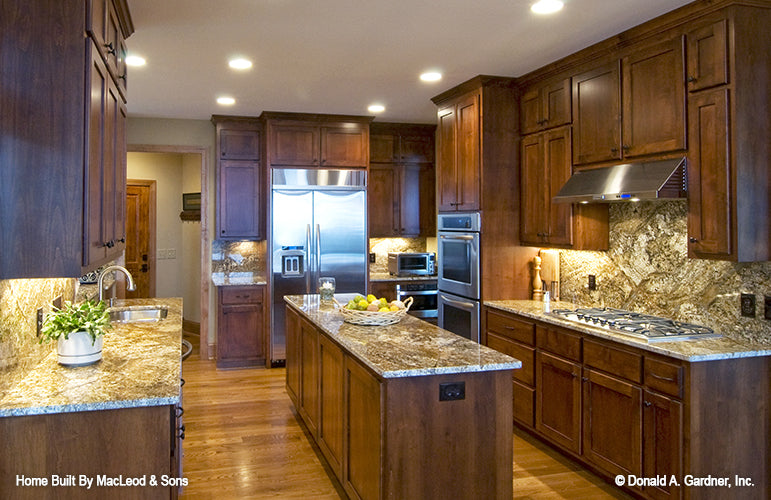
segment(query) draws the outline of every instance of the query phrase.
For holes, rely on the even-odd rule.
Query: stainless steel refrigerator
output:
[[[366,197],[366,172],[350,170],[296,169],[273,169],[272,174],[271,207],[272,220],[271,224],[272,270],[270,278],[272,287],[271,358],[273,362],[285,359],[285,334],[284,329],[285,309],[284,296],[317,292],[318,277],[334,277],[336,282],[336,293],[366,292],[367,264]]]

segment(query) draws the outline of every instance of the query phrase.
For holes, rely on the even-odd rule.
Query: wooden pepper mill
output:
[[[537,256],[534,259],[534,269],[532,285],[532,299],[540,301],[543,300],[543,289],[542,280],[540,275],[541,265],[541,257]]]

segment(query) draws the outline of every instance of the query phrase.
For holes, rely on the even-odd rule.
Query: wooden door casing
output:
[[[155,256],[156,246],[156,181],[127,180],[126,207],[126,233],[125,264],[134,279],[136,286],[136,291],[126,291],[126,298],[144,298],[155,297],[156,273],[156,260]]]

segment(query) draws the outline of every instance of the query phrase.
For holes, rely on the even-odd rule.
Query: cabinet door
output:
[[[545,187],[546,181],[546,171],[544,155],[543,134],[534,134],[522,138],[521,147],[521,192],[520,196],[521,210],[521,237],[523,244],[541,244],[548,231],[546,191]]]
[[[421,210],[423,202],[421,195],[421,166],[417,165],[405,165],[399,168],[399,199],[398,210],[399,234],[403,236],[417,237],[421,235]]]
[[[370,163],[393,163],[397,162],[398,137],[391,134],[370,134]]]
[[[401,135],[399,143],[400,144],[398,161],[406,163],[434,163],[435,147],[433,137],[424,135]]]
[[[538,350],[536,354],[536,378],[538,385],[536,392],[536,429],[545,437],[557,444],[577,454],[581,453],[581,365]]]
[[[729,79],[727,39],[727,20],[721,20],[714,23],[692,31],[686,34],[687,46],[687,82],[689,93],[728,83]]]
[[[270,124],[269,129],[269,151],[270,165],[279,167],[286,166],[318,166],[320,161],[319,157],[320,149],[320,128],[315,125],[291,124]]]
[[[301,376],[300,403],[299,412],[315,440],[318,436],[319,408],[319,333],[311,323],[301,317],[300,324],[301,364],[302,365]]]
[[[544,86],[541,91],[540,106],[541,104],[541,128],[551,128],[571,123],[571,80],[568,78]]]
[[[524,91],[520,99],[520,116],[521,134],[525,135],[530,133],[537,132],[541,129],[542,117],[541,91],[540,87],[534,87]]]
[[[321,127],[321,166],[327,168],[337,167],[354,168],[367,168],[369,160],[369,136],[368,131],[363,125],[346,123],[338,125],[325,125]]]
[[[345,444],[343,473],[344,477],[343,485],[349,497],[366,500],[381,498],[382,437],[382,384],[370,372],[349,356],[345,356],[345,414],[344,427]]]
[[[638,51],[622,60],[623,74],[623,156],[630,157],[685,149],[685,94],[683,78],[683,39],[679,38]]]
[[[474,94],[459,102],[457,106],[457,144],[458,148],[457,171],[458,179],[456,209],[465,211],[480,210],[480,94]]]
[[[285,327],[286,349],[286,384],[287,392],[292,400],[296,408],[300,406],[299,401],[301,377],[301,335],[300,316],[290,307],[282,304],[278,307],[286,307]]]
[[[126,127],[126,113],[122,98],[115,83],[112,79],[107,79],[106,107],[102,173],[102,225],[103,238],[107,243],[106,258],[111,259],[119,256],[125,247],[125,205],[126,183],[125,135]]]
[[[689,255],[704,258],[731,258],[734,251],[734,244],[732,232],[733,218],[731,156],[729,149],[730,134],[729,125],[729,94],[727,89],[718,89],[703,93],[692,94],[689,99],[689,153],[688,184],[689,188],[688,205]]]
[[[261,330],[262,310],[262,304],[243,304],[239,305],[222,305],[218,321],[217,356],[217,366],[233,366],[247,364],[260,358],[264,359],[264,352],[258,329]]]
[[[244,239],[248,238],[259,239],[265,238],[261,230],[260,215],[261,198],[260,194],[261,178],[261,169],[258,161],[222,160],[219,165],[219,183],[217,203],[217,213],[218,229],[217,234],[220,239]]]
[[[614,62],[573,77],[572,86],[573,128],[573,164],[593,163],[621,158],[620,139],[620,82],[619,61]]]
[[[535,349],[488,330],[487,335],[487,346],[522,361],[522,368],[513,372],[513,416],[515,420],[533,428],[534,416],[534,391],[535,375],[534,371]]]
[[[644,391],[643,426],[644,445],[643,452],[643,477],[656,477],[660,476],[682,478],[683,445],[682,426],[682,402],[648,391]],[[645,494],[654,499],[675,499],[680,498],[680,488],[667,482],[667,486],[643,487]]]
[[[434,165],[425,164],[420,166],[419,181],[420,229],[420,235],[428,237],[436,237],[436,215],[437,211],[436,202],[436,171]],[[415,191],[410,190],[411,193]]]
[[[439,211],[456,211],[457,187],[457,132],[456,127],[457,115],[455,105],[442,108],[438,111],[437,150],[436,180],[437,184],[437,202]]]
[[[640,387],[590,369],[585,369],[583,381],[583,455],[591,462],[611,474],[632,474],[640,477],[642,471],[642,391]]]
[[[258,161],[260,158],[260,135],[258,131],[254,130],[245,130],[221,128],[219,131],[219,144],[220,158],[226,160],[253,160]]]
[[[397,219],[399,211],[399,177],[397,167],[390,164],[383,164],[370,166],[367,194],[368,204],[369,232],[370,237],[390,237],[399,234]]]
[[[320,391],[320,414],[318,443],[326,459],[338,478],[342,478],[343,430],[344,396],[344,386],[343,351],[322,333],[319,337]]]
[[[573,219],[572,212],[572,204],[564,203],[553,203],[552,199],[571,176],[572,168],[570,153],[570,130],[568,126],[563,128],[551,131],[545,133],[544,141],[544,150],[546,181],[544,188],[545,192],[543,210],[547,218],[547,243],[554,245],[572,245],[572,238]]]

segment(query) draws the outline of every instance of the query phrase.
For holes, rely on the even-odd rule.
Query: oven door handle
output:
[[[469,241],[474,239],[475,237],[472,235],[439,235],[440,239],[445,239],[464,240]]]
[[[397,290],[397,294],[401,296],[409,296],[413,295],[420,296],[425,296],[436,295],[437,291],[435,290],[419,291],[413,291]]]
[[[452,305],[469,310],[473,310],[475,306],[472,304],[462,302],[448,298],[445,294],[439,294],[440,298],[445,302]]]

